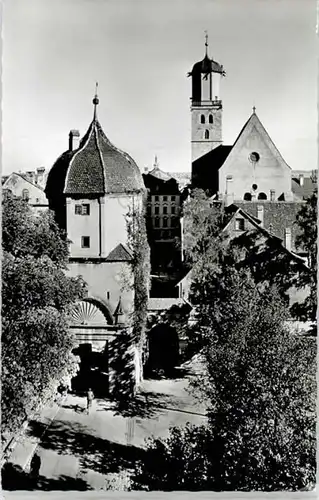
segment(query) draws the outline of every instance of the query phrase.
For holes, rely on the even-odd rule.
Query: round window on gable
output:
[[[255,152],[251,152],[249,156],[249,160],[253,163],[257,163],[259,161],[260,157],[259,153]]]
[[[253,184],[252,187],[253,190],[256,191],[258,187],[257,184]]]

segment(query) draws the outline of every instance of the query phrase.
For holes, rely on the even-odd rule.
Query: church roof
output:
[[[106,136],[98,120],[94,118],[87,132],[81,141],[79,148],[72,157],[70,161],[65,183],[64,193],[72,195],[138,192],[144,189],[142,178],[140,171],[133,159],[126,153],[115,147]]]

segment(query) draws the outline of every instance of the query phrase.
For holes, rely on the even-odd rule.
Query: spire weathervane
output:
[[[95,95],[93,99],[94,109],[94,120],[96,119],[97,115],[97,105],[99,104],[99,100],[97,92],[98,86],[98,82],[96,82],[95,93]]]
[[[154,167],[155,169],[158,168],[158,159],[156,154],[155,156]]]
[[[205,51],[207,57],[208,54],[208,34],[206,29],[205,31]]]

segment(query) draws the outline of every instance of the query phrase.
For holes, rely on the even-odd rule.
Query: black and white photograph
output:
[[[312,496],[316,486],[317,320],[318,17],[316,0],[4,0],[2,9],[2,131],[1,472],[2,491],[7,499],[23,495],[47,498],[48,492],[80,498],[87,494],[152,494],[162,492],[198,496],[204,491],[213,494],[286,492]]]

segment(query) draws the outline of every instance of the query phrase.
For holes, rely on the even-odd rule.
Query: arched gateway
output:
[[[77,346],[73,351],[80,359],[78,375],[72,379],[72,389],[81,392],[86,390],[91,387],[96,395],[104,396],[109,393],[109,344],[116,335],[118,330],[118,326],[114,324],[114,319],[107,305],[99,299],[92,297],[88,297],[76,303],[70,313],[70,329],[75,335]]]

